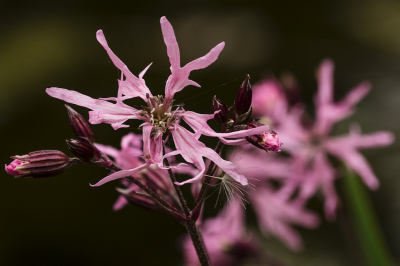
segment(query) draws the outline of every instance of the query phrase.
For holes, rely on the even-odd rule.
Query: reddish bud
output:
[[[5,166],[6,173],[13,175],[18,178],[27,177],[32,177],[37,178],[42,177],[46,177],[58,175],[62,173],[70,167],[74,161],[62,152],[55,150],[44,150],[32,152],[27,155],[17,156],[13,156],[10,158],[16,159],[9,164]]]
[[[102,160],[102,154],[87,138],[81,137],[80,136],[79,140],[66,140],[68,146],[71,152],[76,156],[83,161],[88,162],[96,162]]]
[[[215,113],[214,119],[218,121],[219,123],[224,124],[227,122],[229,113],[228,114],[228,109],[226,105],[220,100],[215,97],[217,96],[214,96],[212,102],[212,112],[221,111],[216,114]]]
[[[77,112],[74,109],[67,105],[65,105],[67,109],[70,122],[72,128],[75,134],[78,138],[81,137],[87,138],[89,141],[94,142],[94,135],[85,119]]]
[[[250,77],[251,76],[247,75],[238,92],[235,99],[234,104],[234,114],[233,118],[235,122],[240,123],[244,122],[245,121],[250,117],[251,113],[252,93],[250,81]]]
[[[267,131],[259,134],[246,137],[245,137],[248,142],[261,149],[263,149],[268,152],[269,151],[280,152],[280,148],[282,145],[277,135],[277,133],[272,130]],[[264,125],[256,121],[254,121],[247,124],[246,129],[256,128]]]

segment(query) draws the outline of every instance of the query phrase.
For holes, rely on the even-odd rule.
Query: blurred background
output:
[[[364,133],[387,129],[399,136],[400,130],[400,2],[391,0],[371,1],[294,1],[186,1],[182,0],[162,1],[90,1],[86,0],[52,1],[0,0],[0,100],[1,162],[9,164],[10,156],[45,149],[61,150],[70,155],[64,139],[75,138],[69,125],[64,103],[47,95],[44,89],[54,86],[78,91],[94,98],[115,96],[120,75],[95,37],[96,30],[102,29],[112,50],[125,62],[133,73],[138,75],[150,62],[154,63],[144,77],[153,94],[163,94],[166,79],[169,75],[169,63],[159,24],[160,17],[165,15],[173,25],[181,51],[181,62],[184,64],[203,55],[222,40],[226,45],[218,60],[208,68],[193,72],[191,78],[200,84],[202,88],[189,87],[177,95],[178,102],[184,102],[188,108],[201,113],[211,113],[211,97],[215,94],[226,103],[233,102],[236,91],[247,73],[251,75],[253,83],[272,73],[278,77],[288,72],[296,76],[303,93],[303,98],[312,113],[312,98],[316,90],[315,70],[324,57],[333,59],[336,65],[335,78],[335,97],[340,100],[346,92],[363,80],[369,80],[374,85],[371,93],[360,103],[356,114],[338,125],[334,134],[346,132],[350,123],[358,121]],[[185,228],[168,216],[131,206],[114,213],[111,208],[117,196],[113,182],[98,188],[88,186],[107,174],[106,170],[76,165],[61,176],[51,178],[16,180],[2,171],[0,181],[0,265],[181,265],[178,237],[185,233]],[[392,255],[400,261],[400,181],[398,177],[400,156],[398,141],[390,147],[364,151],[381,183],[380,190],[369,193]],[[264,240],[265,251],[291,265],[356,265],[357,258],[351,248],[342,223],[338,221],[334,223],[325,223],[315,231],[300,230],[305,240],[305,251],[294,254],[274,239]],[[131,122],[131,128],[114,131],[108,124],[92,126],[97,142],[119,147],[120,137],[132,131],[137,132],[137,122]],[[75,107],[87,118],[86,108]],[[190,98],[207,89],[206,93]]]

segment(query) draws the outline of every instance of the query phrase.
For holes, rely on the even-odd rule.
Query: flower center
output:
[[[172,111],[173,104],[174,100],[170,101],[167,107],[163,104],[164,100],[163,95],[153,96],[151,99],[147,94],[147,106],[142,106],[143,111],[141,115],[147,117],[150,124],[154,126],[154,132],[160,130],[165,133],[169,126],[177,120],[179,119],[176,115],[179,109],[179,106],[176,110]]]

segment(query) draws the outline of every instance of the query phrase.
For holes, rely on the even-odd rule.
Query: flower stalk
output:
[[[167,158],[164,159],[164,164],[167,166],[170,177],[175,189],[179,199],[181,206],[181,208],[187,218],[191,217],[190,216],[190,210],[188,206],[178,185],[176,184],[177,182],[176,178],[170,166],[169,162]],[[165,155],[165,146],[163,146],[164,152]]]

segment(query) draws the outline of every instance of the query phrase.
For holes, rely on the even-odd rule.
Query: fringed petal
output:
[[[102,179],[94,185],[90,184],[90,186],[95,187],[97,187],[114,180],[130,176],[131,175],[142,170],[146,169],[151,164],[146,163],[133,169],[127,170],[122,170],[114,173]]]
[[[165,98],[169,101],[173,99],[175,93],[179,92],[185,87],[189,85],[193,85],[199,87],[201,86],[188,78],[191,71],[204,68],[208,66],[215,61],[222,50],[225,44],[222,42],[212,49],[204,56],[190,62],[188,64],[181,68],[180,63],[180,52],[179,48],[174,31],[171,24],[169,22],[165,17],[162,17],[160,21],[162,31],[165,44],[167,48],[167,53],[170,61],[171,67],[171,74],[168,79],[166,84],[165,93]]]

